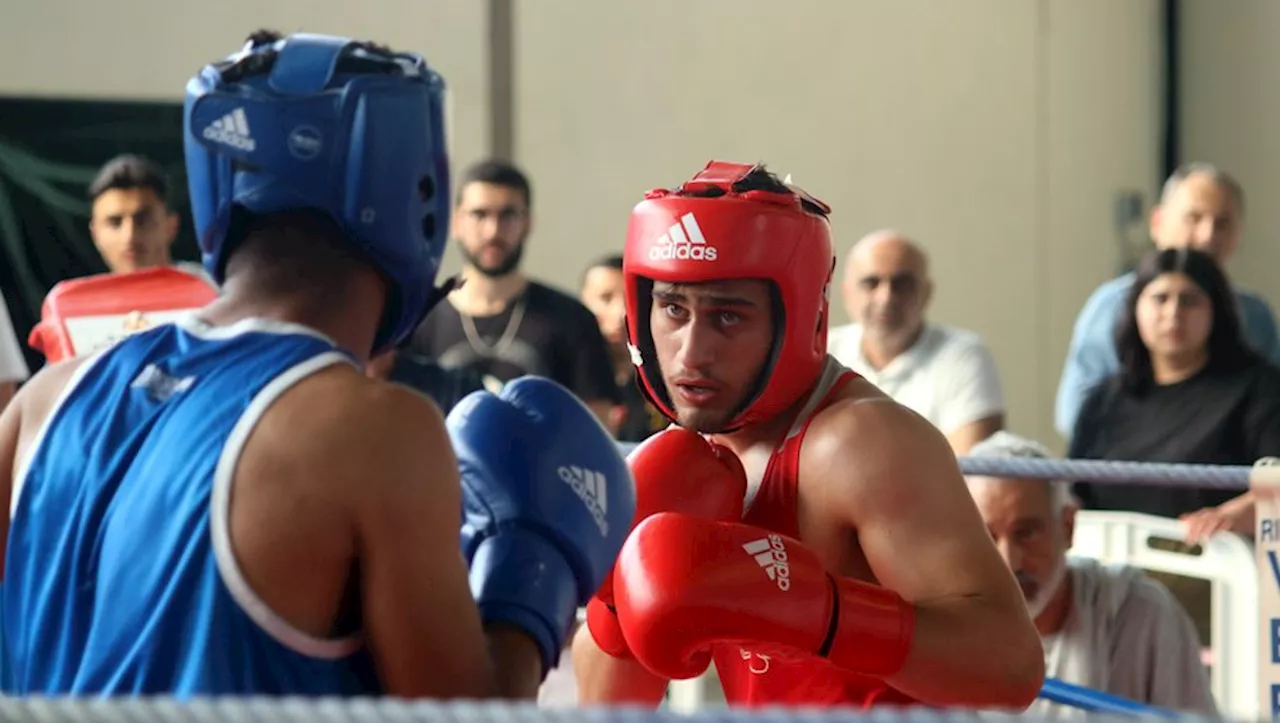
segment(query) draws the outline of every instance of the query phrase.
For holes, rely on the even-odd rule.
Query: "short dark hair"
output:
[[[757,163],[745,176],[733,183],[732,190],[737,193],[746,193],[752,191],[762,191],[779,194],[798,195],[801,201],[801,206],[806,212],[825,217],[829,216],[829,209],[822,207],[806,193],[802,192],[781,180],[762,163]],[[724,195],[724,190],[716,186],[703,189],[688,191],[686,195],[694,197],[718,197]]]
[[[88,188],[90,202],[95,201],[106,192],[113,190],[126,190],[141,189],[150,190],[168,207],[170,190],[170,183],[167,175],[159,165],[146,157],[130,154],[123,154],[112,159],[102,166]]]
[[[1152,250],[1139,263],[1134,281],[1129,289],[1123,311],[1115,332],[1115,342],[1121,366],[1118,382],[1125,391],[1142,395],[1154,382],[1149,350],[1141,339],[1137,321],[1136,305],[1143,290],[1157,277],[1165,273],[1181,273],[1186,275],[1208,296],[1213,309],[1212,328],[1207,342],[1208,360],[1206,368],[1214,371],[1233,372],[1247,368],[1259,362],[1261,357],[1244,341],[1233,290],[1225,274],[1210,255],[1187,248]]]
[[[223,258],[225,266],[218,270],[223,273],[237,256],[250,257],[253,273],[274,291],[339,288],[356,263],[378,268],[360,249],[332,216],[318,209],[303,208],[264,214],[236,213],[225,241],[227,245]]]
[[[624,267],[624,260],[622,255],[618,254],[608,254],[597,258],[588,265],[583,271],[579,286],[585,285],[587,275],[594,269],[601,268],[622,271]]]
[[[588,271],[595,268],[604,268],[616,270],[622,270],[624,266],[624,260],[622,255],[618,254],[610,254],[599,257],[586,267]]]
[[[498,159],[487,159],[472,165],[463,172],[459,179],[456,203],[460,203],[464,189],[472,183],[483,183],[513,189],[520,192],[523,196],[527,207],[532,207],[532,196],[531,185],[526,175],[514,164]]]

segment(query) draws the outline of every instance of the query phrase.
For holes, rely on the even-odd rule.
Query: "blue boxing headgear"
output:
[[[250,42],[242,52],[202,69],[187,85],[184,118],[184,147],[193,214],[205,268],[220,284],[243,216],[312,208],[328,215],[343,229],[351,241],[388,279],[389,293],[373,353],[389,349],[406,338],[446,290],[435,286],[449,227],[449,170],[444,138],[444,80],[420,57],[332,36],[299,34]]]

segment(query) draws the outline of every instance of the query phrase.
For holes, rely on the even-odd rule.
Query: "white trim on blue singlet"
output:
[[[193,336],[207,340],[223,340],[247,333],[264,333],[286,335],[300,335],[322,340],[335,347],[339,346],[333,339],[310,327],[296,323],[259,317],[248,317],[226,325],[213,325],[202,319],[194,312],[171,322]]]
[[[48,432],[62,408],[94,365],[104,357],[109,348],[97,352],[86,358],[72,373],[43,421],[30,447],[20,462],[13,479],[10,503],[10,519],[12,520],[17,508],[21,493],[25,485],[30,467],[42,447]]]
[[[253,622],[278,642],[300,654],[320,659],[336,659],[355,653],[363,643],[361,635],[333,639],[319,638],[294,627],[268,606],[250,586],[236,560],[230,536],[229,511],[234,473],[247,440],[266,411],[281,395],[311,374],[338,363],[352,363],[350,358],[338,351],[321,353],[288,369],[275,378],[256,395],[231,432],[220,456],[215,470],[210,508],[212,545],[218,570],[231,596]],[[215,333],[227,332],[245,322],[240,322],[230,327],[215,327]]]

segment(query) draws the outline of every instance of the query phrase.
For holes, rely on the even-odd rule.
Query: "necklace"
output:
[[[504,330],[494,344],[488,344],[479,334],[472,317],[465,313],[459,312],[461,318],[463,330],[469,344],[477,354],[492,358],[500,358],[513,341],[524,317],[527,295],[522,293],[519,297]]]

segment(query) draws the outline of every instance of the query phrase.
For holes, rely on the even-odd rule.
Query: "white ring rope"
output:
[[[173,723],[193,721],[204,723],[679,723],[831,723],[853,721],[876,723],[1047,723],[1052,719],[1041,715],[954,710],[874,708],[870,710],[799,708],[792,710],[708,709],[687,714],[633,707],[539,708],[530,703],[473,702],[455,703],[409,702],[392,699],[313,699],[264,697],[204,699],[185,702],[161,698],[77,699],[0,698],[0,721],[21,721],[25,723]],[[1090,713],[1076,720],[1100,723],[1132,723],[1136,719],[1169,720],[1160,716]],[[1204,720],[1188,716],[1185,720]]]
[[[1248,466],[1202,465],[1121,461],[983,457],[963,457],[958,459],[961,470],[966,475],[1144,485],[1181,486],[1243,490],[1249,487],[1253,468]]]
[[[1267,458],[1252,466],[1186,464],[1074,459],[1048,459],[997,457],[958,457],[961,472],[966,475],[1142,485],[1147,486],[1183,486],[1205,488],[1246,490],[1258,482],[1257,477],[1264,469],[1280,475],[1280,469],[1275,458]],[[632,443],[618,443],[621,452],[626,456],[637,446]]]

